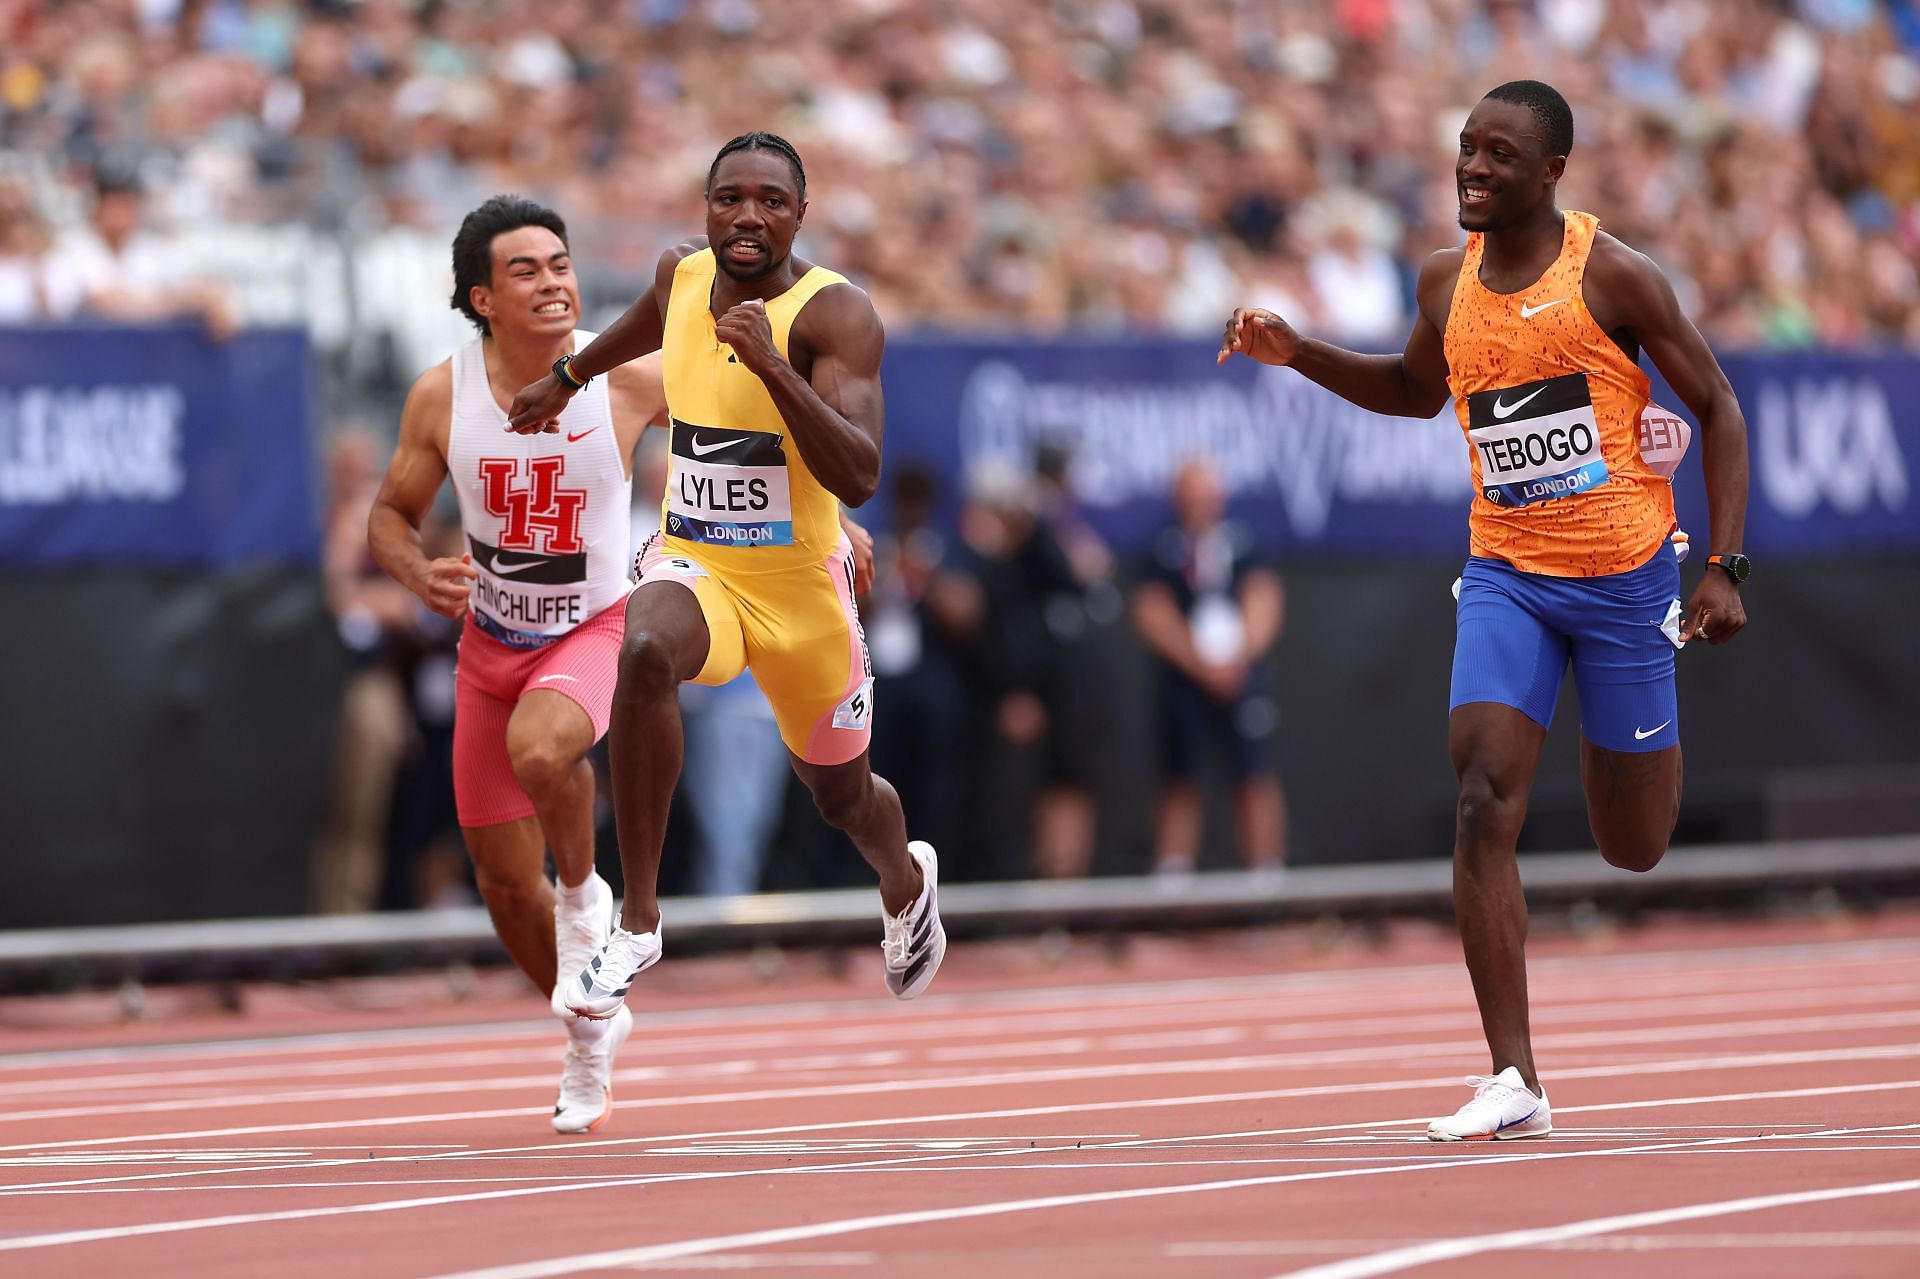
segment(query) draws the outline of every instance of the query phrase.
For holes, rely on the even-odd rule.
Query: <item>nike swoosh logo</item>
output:
[[[725,440],[702,444],[696,435],[689,444],[695,456],[702,456],[727,447],[738,441],[732,440]]]
[[[537,682],[545,682],[559,680],[566,680],[572,682],[579,682],[576,677],[564,674],[549,674],[540,678]]]
[[[489,568],[496,576],[509,577],[543,565],[548,561],[537,559],[533,561],[509,565],[497,562]]]
[[[569,432],[566,437],[569,444],[586,438],[599,428],[596,426],[578,434]]]
[[[1540,312],[1570,300],[1570,298],[1563,297],[1535,306],[1530,306],[1523,302],[1520,309],[1521,318],[1527,319]]]
[[[1497,396],[1492,408],[1492,413],[1495,419],[1504,419],[1508,417],[1534,398],[1543,393],[1546,388],[1542,387],[1511,405],[1503,404],[1503,396]]]
[[[1670,724],[1671,720],[1663,722],[1652,729],[1643,731],[1636,728],[1634,735],[1637,741],[1645,740],[1650,737],[1658,733]]]

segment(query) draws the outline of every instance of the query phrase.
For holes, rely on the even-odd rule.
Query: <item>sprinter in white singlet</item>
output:
[[[480,891],[509,956],[551,1000],[558,972],[577,970],[607,937],[615,904],[609,887],[594,871],[594,776],[585,756],[607,729],[629,591],[631,458],[641,433],[665,411],[658,358],[625,365],[575,396],[552,433],[528,437],[508,431],[506,410],[514,391],[594,337],[576,330],[580,304],[562,219],[530,200],[497,196],[466,217],[453,245],[454,305],[482,335],[418,378],[405,404],[397,450],[369,521],[369,541],[377,562],[437,613],[465,620],[458,655],[454,758],[455,800]],[[569,1134],[598,1128],[611,1112],[610,1076],[615,1053],[630,1031],[631,1016],[600,1022],[578,1019],[561,1004],[569,1040],[552,1127]],[[458,497],[466,552],[433,560],[422,550],[419,529],[444,480],[451,477]],[[549,849],[558,875],[557,892],[544,871]]]

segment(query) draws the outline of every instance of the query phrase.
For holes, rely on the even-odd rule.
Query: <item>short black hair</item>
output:
[[[551,230],[565,247],[569,244],[565,222],[557,212],[523,196],[505,194],[494,196],[466,216],[452,243],[453,293],[449,304],[468,318],[483,335],[490,336],[490,323],[474,309],[469,296],[473,287],[491,284],[492,242],[498,235],[528,226],[539,226]]]
[[[724,158],[732,153],[753,150],[771,151],[781,155],[788,163],[793,173],[797,188],[797,198],[804,203],[806,197],[806,180],[803,163],[793,145],[784,138],[772,133],[756,130],[733,137],[717,153],[708,173],[707,188],[711,189],[719,165]]]
[[[1542,130],[1547,156],[1566,156],[1570,154],[1574,140],[1573,118],[1569,104],[1559,92],[1547,84],[1532,80],[1518,80],[1501,84],[1488,92],[1484,97],[1527,107],[1535,116]]]

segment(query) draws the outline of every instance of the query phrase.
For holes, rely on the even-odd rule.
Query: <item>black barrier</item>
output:
[[[0,578],[8,616],[35,624],[6,628],[0,658],[9,673],[0,757],[7,812],[6,890],[0,893],[0,928],[300,913],[323,799],[343,660],[316,583],[304,576],[262,573],[207,580],[102,575]],[[1676,838],[1685,844],[1920,831],[1920,669],[1908,652],[1920,621],[1920,563],[1908,559],[1772,566],[1746,588],[1752,624],[1733,644],[1679,655],[1688,792]],[[1278,649],[1279,759],[1290,802],[1294,859],[1299,865],[1446,857],[1451,843],[1453,788],[1444,732],[1453,607],[1446,573],[1427,567],[1340,566],[1283,564],[1290,623]],[[1141,873],[1149,866],[1155,742],[1144,658],[1128,630],[1118,623],[1103,633],[1101,668],[1111,679],[1100,762],[1091,777],[1101,815],[1097,874]],[[1589,846],[1577,775],[1578,711],[1567,691],[1549,737],[1521,847],[1545,851]],[[955,879],[1027,877],[1019,786],[969,805],[941,852]],[[1204,866],[1230,867],[1226,825],[1216,810]],[[769,881],[792,888],[797,849],[780,849]],[[1019,759],[990,760],[999,777],[1020,776]],[[849,850],[821,861],[863,874]]]
[[[305,908],[309,850],[321,813],[345,658],[314,574],[258,569],[221,577],[94,574],[0,576],[6,626],[0,629],[0,669],[6,670],[0,768],[5,801],[5,887],[0,889],[0,928],[301,913]]]

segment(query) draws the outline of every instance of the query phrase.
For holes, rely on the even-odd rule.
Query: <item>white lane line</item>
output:
[[[458,1149],[413,1157],[417,1163],[451,1159],[474,1162],[512,1158],[619,1159],[646,1152],[615,1151],[612,1147],[755,1137],[1003,1119],[1052,1117],[1072,1113],[1148,1110],[1419,1089],[1453,1085],[1453,1077],[1434,1079],[1367,1082],[1224,1094],[1196,1095],[855,1120],[847,1120],[602,1140],[587,1148],[555,1144],[504,1148]],[[1411,1142],[1426,1148],[1418,1137],[1429,1117],[1421,1116],[1171,1137],[1105,1140],[1096,1149],[1173,1148],[1257,1137],[1299,1136],[1356,1130],[1403,1129]],[[1560,1114],[1787,1099],[1920,1089],[1920,1080],[1649,1099],[1559,1108]],[[360,1166],[360,1160],[343,1159],[331,1162],[308,1160],[281,1165],[65,1179],[0,1188],[0,1198],[87,1187],[182,1180],[188,1178],[289,1170],[312,1171],[339,1166]],[[1812,1125],[1777,1125],[1771,1137],[1812,1139],[1820,1134],[1800,1130]],[[1593,1077],[1638,1073],[1630,1068],[1599,1067],[1560,1073]],[[1665,1063],[1674,1072],[1696,1073],[1715,1068],[1711,1063],[1694,1060]]]
[[[1658,1251],[1696,1249],[1711,1251],[1784,1248],[1887,1248],[1920,1246],[1920,1231],[1852,1231],[1634,1235],[1611,1235],[1539,1245],[1555,1251]],[[1300,1239],[1296,1240],[1198,1240],[1166,1244],[1162,1252],[1169,1257],[1262,1257],[1325,1254],[1344,1256],[1387,1245],[1409,1248],[1434,1241],[1425,1239],[1387,1240]]]
[[[1678,1249],[1699,1249],[1715,1251],[1730,1249],[1814,1248],[1823,1249],[1855,1247],[1878,1248],[1920,1248],[1920,1231],[1844,1231],[1738,1234],[1709,1234],[1617,1235],[1567,1241],[1548,1246],[1559,1251],[1662,1251]]]
[[[1285,1007],[1286,1025],[1267,1025],[1260,1008],[1236,1001],[1230,1025],[1194,1026],[1190,1023],[1220,1019],[1222,1010],[1212,1005],[1143,1009],[1116,1009],[1023,1018],[1010,1025],[1008,1018],[826,1028],[817,1033],[765,1032],[649,1040],[649,1059],[707,1051],[849,1047],[879,1042],[902,1046],[925,1040],[928,1060],[942,1062],[1084,1052],[1234,1042],[1257,1030],[1263,1040],[1317,1039],[1337,1035],[1400,1034],[1456,1027],[1472,1013],[1463,989],[1459,1011],[1394,1013],[1395,1007],[1430,1009],[1436,1001],[1427,992],[1383,992],[1357,1017],[1343,996],[1344,1017],[1307,1017],[1296,1003]],[[176,1089],[180,1099],[226,1084],[264,1079],[275,1081],[427,1071],[439,1077],[465,1067],[525,1063],[529,1051],[523,1048],[333,1058],[306,1062],[271,1061],[217,1069],[194,1067],[33,1081],[34,1097],[83,1094],[102,1104],[109,1089]],[[1920,983],[1898,982],[1786,991],[1772,990],[1686,996],[1668,992],[1657,1000],[1562,1003],[1537,999],[1534,1023],[1545,1030],[1572,1022],[1608,1022],[1765,1009],[1776,1013],[1807,1006],[1826,1008],[1898,1000],[1920,1002]],[[1008,1032],[1029,1035],[1053,1031],[1106,1031],[1119,1023],[1136,1030],[1143,1022],[1184,1023],[1188,1027],[1156,1033],[1007,1041]],[[941,1047],[937,1041],[977,1033],[994,1035],[994,1042]],[[547,1035],[557,1047],[560,1031],[556,1025]],[[139,1100],[162,1100],[150,1094]]]
[[[1756,1196],[1577,1221],[1555,1226],[1509,1231],[1427,1243],[1287,1272],[1287,1279],[1367,1279],[1435,1263],[1500,1251],[1550,1246],[1569,1240],[1686,1221],[1809,1204],[1920,1191],[1920,1179]]]
[[[1876,971],[1886,960],[1920,955],[1920,939],[1887,938],[1850,941],[1685,949],[1584,956],[1530,958],[1536,1004],[1556,998],[1557,978],[1604,993],[1608,974],[1658,971],[1665,989],[1778,976],[1796,989],[1817,988],[1823,977],[1808,974],[1809,963],[1833,968],[1855,964]],[[1065,1013],[1095,1005],[1171,1002],[1288,995],[1302,991],[1318,996],[1373,990],[1404,990],[1410,982],[1432,979],[1452,991],[1462,975],[1456,962],[1225,977],[1047,987],[1033,990],[934,995],[915,1002],[922,1009],[940,1013],[975,1010],[985,1013],[1055,1006]],[[47,1066],[231,1057],[243,1053],[281,1055],[508,1038],[550,1038],[552,1023],[535,1020],[506,1020],[478,1026],[409,1027],[182,1043],[53,1050],[9,1055],[0,1060],[0,1073],[32,1070]],[[677,1031],[758,1023],[795,1024],[798,1035],[825,1029],[819,1025],[883,1016],[897,1004],[885,999],[843,998],[831,1000],[648,1012],[650,1031],[663,1036]]]
[[[1313,996],[1310,1002],[1280,991],[1259,1002],[1239,994],[1158,1006],[1148,1005],[1025,1015],[1017,1020],[1023,1032],[1108,1030],[1154,1022],[1170,1025],[1220,1019],[1221,1004],[1230,1004],[1233,1024],[1259,1024],[1268,1003],[1292,1025],[1317,1012],[1339,1015],[1315,1018],[1299,1035],[1319,1033],[1314,1027],[1331,1026],[1351,1034],[1401,1025],[1400,1008],[1430,1008],[1436,1000],[1432,991],[1393,989],[1374,993],[1356,1016],[1350,993]],[[1534,1006],[1541,1020],[1606,1019],[1639,1015],[1640,1010],[1677,1016],[1760,1007],[1773,1010],[1920,997],[1920,986],[1913,983],[1855,983],[1838,992],[1825,982],[1803,988],[1726,991],[1717,981],[1700,990],[1689,990],[1685,974],[1665,984],[1660,1000],[1625,1003],[1604,996],[1572,1002],[1546,991],[1536,995]],[[380,1073],[416,1068],[443,1072],[451,1067],[523,1061],[526,1049],[500,1048],[459,1052],[437,1051],[382,1056],[360,1051],[350,1057],[298,1062],[275,1060],[216,1069],[180,1062],[181,1068],[77,1076],[33,1081],[38,1095],[183,1082],[207,1083],[296,1076]],[[676,1038],[668,1031],[657,1031],[649,1038],[651,1054],[833,1047],[964,1038],[976,1034],[1002,1038],[1010,1018],[998,1015],[984,1018],[942,1017],[902,1023],[898,1017],[848,1026],[818,1026],[788,1031],[741,1031]],[[489,1036],[508,1039],[539,1038],[557,1041],[559,1029],[549,1023],[544,1030],[485,1028]],[[1462,1013],[1472,1010],[1463,984],[1454,992]],[[360,1044],[314,1044],[314,1051],[353,1049]]]
[[[831,1164],[653,1174],[583,1180],[564,1184],[321,1207],[238,1214],[0,1238],[0,1253],[229,1227],[397,1211],[583,1191],[614,1189],[687,1181],[714,1181],[906,1165],[965,1157],[945,1153]],[[1774,1134],[1734,1137],[1652,1144],[1601,1151],[1561,1151],[1507,1155],[1479,1155],[1450,1163],[1427,1159],[1415,1164],[1379,1166],[1124,1191],[1039,1199],[1008,1211],[1213,1190],[1452,1167],[1643,1153],[1780,1140]],[[640,1250],[641,1255],[606,1265],[624,1265],[723,1250],[716,1240],[700,1240],[689,1252]],[[730,1247],[821,1237],[816,1234],[775,1231],[723,1239],[757,1238],[758,1243],[726,1245]],[[987,1206],[902,1215],[930,1221],[955,1219],[945,1214],[986,1215]]]
[[[870,1079],[840,1084],[738,1090],[721,1094],[659,1095],[624,1106],[678,1106],[958,1088],[979,1088],[1177,1075],[1238,1073],[1296,1068],[1480,1058],[1485,1051],[1482,1041],[1450,1040],[1209,1058],[1191,1058],[952,1075],[929,1071],[912,1078]],[[234,1096],[0,1112],[0,1124],[144,1114],[382,1099],[424,1094],[527,1090],[550,1086],[550,1075],[482,1078],[387,1085],[260,1092]],[[1920,1026],[1920,1009],[1893,1012],[1692,1024],[1634,1031],[1637,1043],[1675,1043],[1690,1040],[1763,1037]],[[750,1075],[752,1062],[738,1060],[672,1069],[628,1068],[614,1071],[615,1084],[666,1083],[691,1078],[703,1081],[717,1075]],[[1536,1034],[1536,1048],[1611,1047],[1619,1040],[1617,1031]]]
[[[1890,1082],[1705,1095],[1680,1098],[1659,1098],[1553,1108],[1556,1116],[1607,1111],[1649,1109],[1683,1105],[1727,1104],[1758,1100],[1774,1100],[1920,1089],[1920,1079]],[[1147,1147],[1168,1142],[1228,1141],[1237,1139],[1365,1129],[1406,1128],[1409,1136],[1421,1141],[1427,1116],[1374,1123],[1345,1123],[1300,1127],[1246,1130],[1203,1136],[1172,1138],[1147,1138],[1111,1143],[1115,1147]],[[1816,1132],[1773,1131],[1766,1135],[1776,1139],[1812,1139],[1822,1135]],[[1791,1124],[1775,1126],[1781,1130],[1803,1127]],[[429,1160],[443,1156],[423,1156]]]
[[[124,1135],[0,1146],[0,1154],[217,1138],[324,1131],[348,1131],[419,1124],[547,1115],[545,1107],[505,1108]],[[1558,1069],[1552,1074],[1555,1079],[1595,1078],[1856,1061],[1898,1060],[1920,1056],[1920,1043],[1714,1056]],[[1371,1083],[1310,1086],[1181,1096],[1143,1101],[1120,1099],[966,1112],[944,1117],[952,1119],[1049,1115],[1120,1110],[1136,1107],[1197,1105],[1458,1086],[1458,1074]],[[826,1123],[747,1130],[768,1133],[825,1130],[933,1120],[924,1115],[896,1119],[839,1120]],[[768,1099],[762,1094],[717,1094],[704,1099],[670,1098],[618,1102],[619,1110],[679,1106],[698,1099],[722,1105],[742,1099]],[[846,1088],[787,1090],[773,1099],[806,1099],[846,1093]],[[594,1149],[661,1140],[657,1137],[600,1139]],[[535,1152],[553,1149],[549,1145],[511,1148]],[[1560,1113],[1574,1113],[1572,1108],[1561,1106]],[[1823,1095],[1795,1091],[1786,1095]],[[868,1085],[854,1091],[874,1091]],[[947,1086],[936,1081],[934,1090]],[[1361,1125],[1334,1125],[1342,1129]]]
[[[1614,1157],[1625,1154],[1656,1153],[1685,1146],[1765,1142],[1773,1138],[1762,1136],[1603,1151],[1541,1152],[1269,1176],[1024,1199],[869,1216],[591,1253],[452,1273],[435,1279],[543,1279],[597,1269],[633,1268],[681,1258],[907,1226],[1088,1205],[1309,1182],[1484,1167],[1494,1164]],[[1920,1186],[1919,1182],[1892,1184]]]
[[[1095,1159],[1101,1146],[1081,1150],[1050,1148],[1063,1158],[1040,1162],[987,1162],[1015,1155],[1007,1150],[947,1152],[948,1164],[938,1163],[944,1156],[926,1155],[926,1165],[873,1167],[852,1163],[800,1169],[753,1170],[804,1173],[817,1176],[930,1176],[959,1173],[1041,1172],[1051,1176],[1106,1173],[1112,1170],[1297,1166],[1379,1165],[1417,1157],[1406,1151],[1393,1154],[1289,1154],[1119,1160]],[[75,1197],[154,1194],[217,1194],[248,1191],[290,1192],[394,1186],[415,1189],[429,1186],[526,1185],[541,1183],[580,1183],[594,1179],[589,1173],[529,1173],[497,1176],[462,1176],[324,1181],[311,1180],[151,1186],[87,1186],[38,1191],[35,1197]],[[1852,1153],[1867,1155],[1920,1150],[1920,1142],[1868,1142],[1860,1144],[1838,1144],[1858,1139],[1837,1135],[1829,1145],[1722,1148],[1664,1148],[1657,1153],[1664,1159],[1777,1158],[1782,1155]],[[1422,1150],[1429,1162],[1474,1157],[1455,1150],[1441,1149],[1418,1135],[1397,1144]],[[1555,1130],[1555,1147],[1568,1145]],[[1238,1149],[1232,1146],[1208,1146],[1219,1151]],[[1780,1140],[1792,1140],[1788,1134],[1770,1134]],[[804,1152],[819,1158],[823,1151]]]

